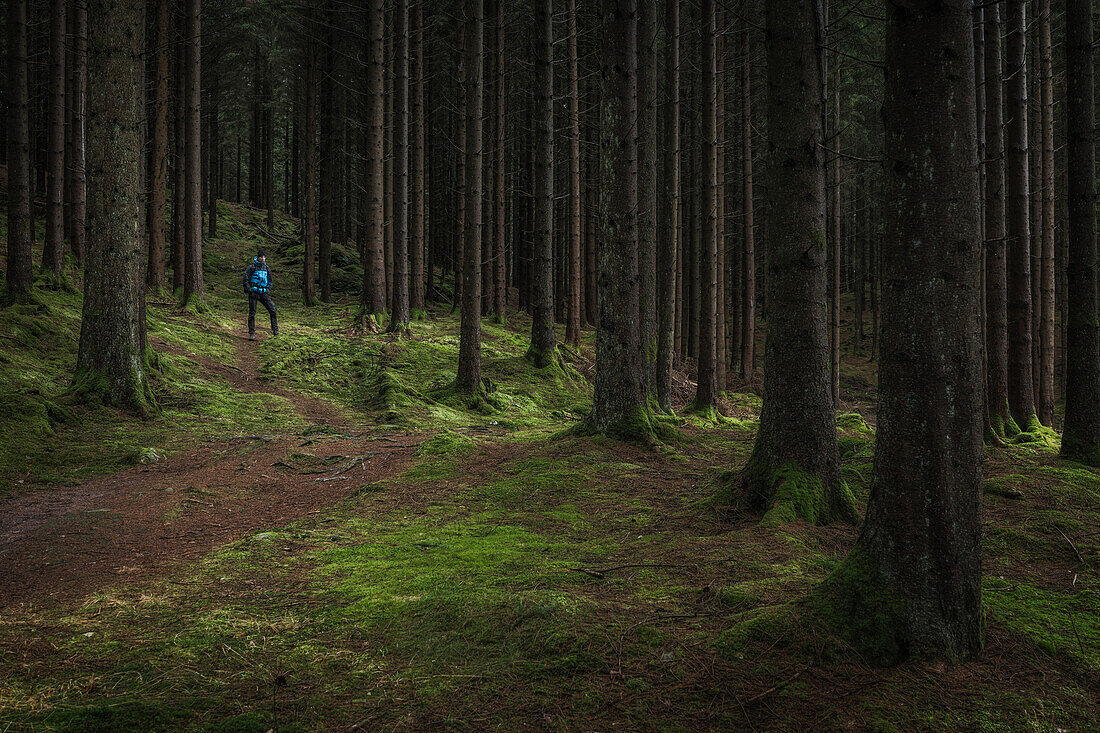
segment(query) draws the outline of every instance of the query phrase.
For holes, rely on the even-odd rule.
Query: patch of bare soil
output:
[[[328,403],[262,382],[257,378],[257,362],[245,336],[237,343],[240,368],[192,356],[208,370],[225,378],[239,391],[278,394],[288,399],[305,419],[341,431],[333,434],[244,436],[208,443],[148,466],[138,466],[72,487],[34,490],[0,499],[0,567],[4,568],[0,591],[0,607],[72,598],[124,580],[153,575],[255,531],[277,527],[336,504],[364,484],[392,476],[408,467],[421,436],[407,434],[365,435],[348,426],[343,415]]]

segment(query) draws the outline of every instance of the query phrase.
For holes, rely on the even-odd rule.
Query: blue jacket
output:
[[[243,288],[246,293],[258,295],[265,294],[272,288],[272,280],[270,271],[266,263],[259,263],[258,258],[254,258],[252,262],[246,270],[242,279]]]

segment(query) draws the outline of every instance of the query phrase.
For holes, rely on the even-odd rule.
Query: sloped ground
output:
[[[829,573],[855,540],[856,527],[760,526],[756,517],[711,501],[721,472],[744,465],[760,404],[752,395],[731,395],[723,424],[687,423],[679,440],[655,450],[562,434],[589,407],[585,360],[539,374],[522,365],[528,321],[486,326],[486,363],[494,404],[466,405],[448,390],[457,351],[457,319],[432,309],[401,343],[358,329],[353,304],[300,309],[288,290],[277,293],[285,336],[253,344],[242,340],[243,310],[233,280],[257,227],[247,210],[226,210],[227,234],[208,255],[212,311],[181,312],[165,297],[150,309],[151,338],[160,355],[153,371],[162,413],[146,422],[65,401],[79,299],[73,294],[44,294],[48,314],[0,312],[0,377],[12,386],[5,397],[36,410],[0,412],[0,429],[22,436],[0,448],[0,564],[11,569],[0,592],[0,730],[665,730],[1090,731],[1100,717],[1100,588],[1097,583],[1100,473],[1063,463],[1042,443],[991,449],[987,466],[986,568],[987,650],[980,660],[952,668],[911,663],[889,670],[872,669],[795,602]],[[841,420],[845,478],[865,501],[874,432],[850,414]],[[845,377],[857,409],[874,377],[865,361],[848,358]],[[276,271],[294,272],[294,248],[284,244],[274,256]]]

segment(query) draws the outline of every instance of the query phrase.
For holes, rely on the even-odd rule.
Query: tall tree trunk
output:
[[[668,413],[672,411],[672,388],[671,377],[674,354],[677,241],[680,189],[680,158],[679,113],[680,95],[679,72],[679,0],[664,0],[665,30],[665,104],[663,120],[663,148],[658,229],[657,270],[657,346],[655,391],[659,407]]]
[[[699,318],[698,383],[692,408],[702,411],[712,411],[716,401],[716,268],[717,246],[716,236],[717,202],[716,90],[715,17],[713,0],[702,0],[701,32],[702,132],[700,153],[701,167],[700,189],[701,239],[697,252],[699,257]]]
[[[581,168],[580,145],[579,81],[578,30],[576,0],[567,0],[568,76],[569,165],[568,267],[568,291],[565,341],[575,348],[579,347],[582,318],[582,293]]]
[[[184,124],[185,138],[185,199],[184,203],[185,219],[184,225],[185,255],[184,303],[190,303],[193,299],[202,302],[205,298],[205,290],[202,263],[202,244],[201,109],[201,25],[200,0],[185,0],[186,22],[185,68],[186,80],[186,107]]]
[[[1007,113],[1005,148],[1006,176],[1006,214],[1008,361],[1007,381],[1009,406],[1016,423],[1022,430],[1029,430],[1036,424],[1032,374],[1031,332],[1032,306],[1031,294],[1029,190],[1027,132],[1027,72],[1025,60],[1025,0],[1007,0],[1007,31],[1005,75]]]
[[[1066,402],[1065,422],[1061,448],[1062,457],[1100,467],[1100,329],[1097,302],[1097,272],[1095,148],[1095,116],[1092,3],[1088,0],[1066,0],[1066,66],[1069,198],[1067,282],[1068,313],[1065,398]]]
[[[985,122],[986,153],[985,162],[985,200],[986,354],[986,395],[991,429],[997,437],[1009,437],[1019,432],[1008,403],[1007,279],[1005,225],[1005,169],[1002,97],[1002,73],[1000,8],[996,3],[984,8],[985,30],[984,66],[986,111]]]
[[[219,73],[211,74],[208,94],[209,108],[208,141],[208,163],[207,192],[208,204],[207,225],[210,238],[216,238],[218,222],[217,217],[217,202],[220,191],[218,183],[220,176],[220,149],[219,120],[220,84]],[[269,230],[273,227],[269,220],[268,224]]]
[[[555,357],[555,344],[553,274],[553,193],[554,186],[553,153],[553,44],[551,0],[537,0],[535,7],[536,101],[534,120],[534,261],[532,331],[531,342],[526,358],[537,367],[544,367],[552,363]]]
[[[315,250],[318,233],[316,188],[317,170],[317,74],[318,52],[315,37],[319,31],[316,4],[316,0],[309,0],[306,9],[306,26],[312,32],[306,37],[305,54],[305,123],[302,142],[303,173],[302,186],[304,202],[301,230],[304,248],[302,290],[304,304],[309,307],[316,303],[315,276]]]
[[[365,158],[366,178],[364,227],[366,246],[364,296],[363,305],[366,315],[379,315],[384,312],[386,301],[384,246],[383,126],[384,122],[383,77],[384,23],[383,0],[369,0],[367,11],[367,83],[365,129]]]
[[[887,159],[898,163],[886,167],[886,199],[879,424],[867,517],[854,550],[822,588],[824,596],[865,633],[851,640],[877,663],[894,663],[907,656],[961,660],[979,653],[982,645],[981,571],[982,439],[980,323],[980,260],[971,2],[919,0],[889,9],[886,38],[886,92],[883,107]]]
[[[720,4],[716,9],[715,63],[716,73],[715,107],[716,115],[715,137],[716,173],[715,196],[715,238],[716,248],[715,271],[716,275],[715,292],[715,376],[716,392],[720,393],[726,390],[728,357],[727,340],[728,316],[725,209],[726,123],[725,72],[725,50],[724,37],[725,15]]]
[[[463,249],[463,270],[460,343],[456,385],[460,391],[478,393],[481,389],[481,365],[480,342],[481,292],[482,160],[483,62],[484,0],[465,0],[463,76],[465,147],[460,153],[464,155],[465,183]]]
[[[601,77],[605,82],[600,148],[605,196],[602,200],[605,222],[598,251],[598,271],[597,278],[599,319],[596,335],[596,367],[593,410],[588,419],[588,428],[597,433],[628,440],[650,440],[652,429],[645,395],[644,358],[640,341],[638,226],[638,101],[637,46],[638,0],[604,0],[601,60]]]
[[[185,34],[185,18],[178,11],[175,20],[175,28],[177,37],[174,58],[174,78],[173,145],[174,149],[172,171],[173,175],[172,198],[172,248],[171,259],[173,270],[173,293],[181,293],[185,283],[186,217],[186,179],[185,148],[186,136],[185,129],[186,109]]]
[[[65,95],[65,36],[66,16],[64,0],[49,0],[49,57],[46,150],[46,224],[43,255],[43,269],[56,287],[60,285],[64,264],[64,187]]]
[[[151,407],[151,394],[147,380],[144,323],[142,176],[143,129],[146,123],[143,78],[144,29],[143,0],[88,0],[89,33],[88,130],[88,168],[89,172],[88,241],[80,338],[73,384],[75,392],[93,395],[104,403],[145,414]]]
[[[69,136],[72,152],[66,176],[69,193],[69,226],[70,248],[79,262],[83,262],[85,251],[86,196],[85,163],[86,137],[85,131],[87,86],[87,3],[77,0],[73,3],[72,12],[73,26],[71,32],[71,75],[68,96],[70,100],[70,127]]]
[[[408,0],[398,0],[394,10],[395,24],[394,136],[394,195],[393,251],[394,275],[389,332],[401,334],[408,330],[410,317],[409,310],[409,274],[408,270],[409,252],[408,239],[409,185],[409,157],[408,153],[409,131],[409,59]]]
[[[33,283],[32,253],[29,233],[31,197],[28,97],[27,20],[27,0],[8,0],[6,17],[7,85],[7,143],[8,181],[6,302],[26,303],[30,300]]]
[[[1037,32],[1039,45],[1041,173],[1040,183],[1042,219],[1039,283],[1041,320],[1039,326],[1039,362],[1040,368],[1037,410],[1040,422],[1049,427],[1054,426],[1054,326],[1055,322],[1054,281],[1054,128],[1053,69],[1051,47],[1050,0],[1040,0]]]
[[[755,296],[756,290],[755,261],[753,181],[751,56],[751,47],[748,21],[743,23],[741,36],[742,42],[740,69],[742,92],[741,120],[742,166],[742,247],[741,264],[742,270],[741,309],[740,378],[747,383],[751,382],[755,371]],[[742,4],[743,13],[747,4]]]
[[[454,295],[452,303],[452,312],[464,302],[462,294],[466,260],[464,253],[466,222],[466,190],[467,186],[466,163],[468,130],[467,125],[468,118],[466,106],[468,94],[464,86],[468,77],[468,72],[465,68],[466,52],[465,47],[466,33],[463,27],[459,46],[458,73],[461,89],[459,95],[457,117],[458,129],[456,151],[456,225],[453,233],[454,249]]]
[[[493,126],[493,166],[492,263],[491,272],[493,283],[492,313],[496,322],[503,322],[505,315],[506,294],[505,209],[505,90],[504,86],[505,78],[505,13],[510,4],[497,1],[494,14],[496,27],[493,38],[495,42],[493,71],[495,75],[494,89],[495,95],[495,122]]]
[[[769,511],[766,519],[782,522],[798,516],[821,525],[835,519],[856,520],[854,499],[840,479],[838,448],[831,391],[826,313],[826,225],[825,164],[822,145],[824,93],[823,57],[824,22],[820,5],[812,0],[777,0],[767,3],[768,62],[769,208],[767,271],[768,335],[766,339],[763,406],[756,443],[742,478],[750,507]]]
[[[320,71],[321,75],[319,95],[320,115],[319,144],[320,148],[318,179],[318,244],[317,251],[320,300],[328,303],[331,299],[331,244],[333,240],[333,228],[336,188],[335,177],[336,115],[335,110],[336,96],[335,67],[337,54],[336,43],[336,11],[332,0],[323,0],[324,33],[323,40],[323,67]]]
[[[152,125],[150,133],[149,174],[150,191],[147,205],[148,261],[146,281],[149,289],[155,292],[161,290],[165,284],[165,263],[167,212],[169,55],[169,19],[168,0],[156,0],[155,10],[154,65]],[[82,1],[77,0],[78,7]]]
[[[425,199],[427,192],[425,177],[424,49],[423,28],[423,0],[414,0],[412,13],[411,94],[412,119],[410,128],[412,140],[411,147],[411,180],[409,186],[411,212],[409,226],[410,274],[410,307],[419,311],[425,309],[425,252],[427,245],[425,237]]]
[[[637,223],[638,229],[640,341],[643,359],[643,376],[647,393],[653,392],[656,362],[656,266],[657,148],[657,50],[656,46],[657,20],[656,0],[640,0],[638,30],[638,189],[639,205]]]

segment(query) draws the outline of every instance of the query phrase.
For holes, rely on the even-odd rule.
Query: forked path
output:
[[[249,533],[278,527],[336,504],[362,485],[391,476],[407,467],[422,436],[403,434],[371,435],[348,424],[344,416],[329,403],[261,382],[252,345],[240,334],[235,334],[239,368],[191,356],[207,370],[222,377],[241,392],[278,394],[288,399],[303,418],[315,424],[332,427],[335,432],[312,435],[270,435],[240,436],[209,442],[147,466],[137,466],[71,487],[43,488],[0,499],[0,609],[18,604],[68,599],[140,577],[151,577]]]

